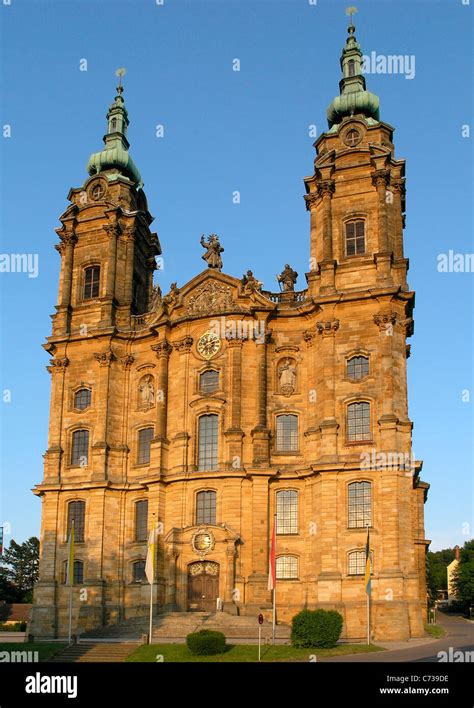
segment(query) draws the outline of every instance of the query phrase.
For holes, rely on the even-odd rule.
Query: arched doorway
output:
[[[188,600],[187,605],[188,611],[216,611],[216,601],[219,594],[219,564],[212,561],[198,561],[188,565],[188,591],[187,596]]]

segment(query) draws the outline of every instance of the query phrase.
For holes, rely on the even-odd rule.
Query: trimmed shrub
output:
[[[304,610],[293,617],[292,622],[291,642],[294,647],[303,648],[319,647],[326,648],[334,647],[339,639],[342,631],[343,623],[343,618],[341,614],[334,610],[328,610],[318,609],[316,610]]]
[[[226,640],[225,636],[222,632],[209,630],[204,630],[197,632],[188,634],[186,638],[186,645],[191,653],[197,655],[210,655],[222,653],[226,651]]]
[[[27,623],[23,621],[24,622],[17,622],[13,624],[6,624],[0,623],[0,631],[5,632],[5,631],[16,632],[22,632],[26,631],[26,629]]]

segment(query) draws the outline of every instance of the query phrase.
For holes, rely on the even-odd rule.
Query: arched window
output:
[[[196,499],[196,524],[209,524],[216,525],[216,491],[206,491],[197,492]]]
[[[144,560],[136,560],[132,565],[132,572],[133,582],[143,582],[146,578],[145,569],[145,565],[146,565]]]
[[[94,265],[96,266],[91,266],[84,269],[84,278],[83,299],[89,299],[99,297],[100,270],[100,266]]]
[[[219,372],[215,370],[207,370],[200,374],[200,389],[202,393],[211,393],[218,389],[219,383]]]
[[[138,445],[137,464],[148,464],[150,461],[150,447],[152,439],[153,439],[154,431],[153,427],[149,427],[143,428],[138,432]]]
[[[74,522],[74,538],[75,542],[84,542],[85,512],[85,502],[81,500],[75,500],[68,503],[67,525],[67,538],[69,538],[73,520]]]
[[[371,440],[370,409],[370,404],[367,402],[356,402],[348,405],[347,410],[347,440],[351,442],[358,441],[366,441]]]
[[[366,561],[366,550],[356,550],[352,551],[348,554],[348,575],[365,575]],[[371,570],[373,566],[373,554],[370,550],[371,566]]]
[[[83,410],[91,406],[91,390],[86,388],[82,388],[75,392],[74,399],[74,408],[79,410]]]
[[[293,490],[283,490],[276,493],[276,534],[298,534],[298,492]]]
[[[348,76],[351,77],[355,75],[355,61],[351,59],[351,60],[348,61]]]
[[[347,362],[347,374],[348,378],[355,380],[361,379],[368,375],[369,369],[369,359],[364,356],[352,356]]]
[[[297,556],[287,555],[276,557],[276,578],[282,580],[298,579],[298,560]]]
[[[365,221],[361,219],[356,220],[352,220],[345,223],[345,250],[347,256],[365,254]]]
[[[110,128],[111,126],[111,131],[115,131],[117,127],[117,120],[114,116],[114,118],[112,118]]]
[[[80,560],[75,560],[73,566],[73,585],[79,585],[83,583],[84,579],[84,563]],[[65,584],[68,580],[68,561],[64,560],[62,567],[62,583]]]
[[[276,421],[276,450],[279,452],[290,452],[298,450],[298,416],[292,414],[278,415]]]
[[[211,471],[217,469],[218,433],[218,416],[215,414],[203,415],[199,418],[198,447],[198,471]]]
[[[73,432],[72,436],[71,457],[71,464],[83,467],[87,466],[88,462],[89,446],[89,431],[85,429],[80,429]]]
[[[370,482],[363,481],[361,482],[354,482],[348,485],[348,528],[363,528],[372,524],[372,486]]]
[[[135,503],[135,541],[139,542],[146,541],[148,536],[148,500],[140,500]]]

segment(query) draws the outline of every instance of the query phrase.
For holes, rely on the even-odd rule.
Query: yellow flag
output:
[[[67,569],[66,584],[72,586],[74,583],[74,520],[72,520],[68,544],[68,554]]]
[[[155,574],[155,525],[154,522],[149,535],[145,571],[146,576],[149,583],[153,585]]]

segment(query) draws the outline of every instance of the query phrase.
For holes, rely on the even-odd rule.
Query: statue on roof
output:
[[[242,277],[241,282],[244,292],[249,293],[261,290],[263,283],[254,277],[252,270],[248,270]]]
[[[281,286],[283,284],[283,292],[289,292],[295,290],[295,285],[298,275],[298,273],[291,268],[289,264],[286,264],[281,274],[277,276],[277,280]]]
[[[224,251],[224,248],[220,245],[218,236],[212,233],[206,243],[204,235],[201,236],[200,244],[203,248],[207,249],[205,254],[201,257],[206,261],[209,268],[216,269],[219,271],[222,270],[223,262],[220,254]]]

